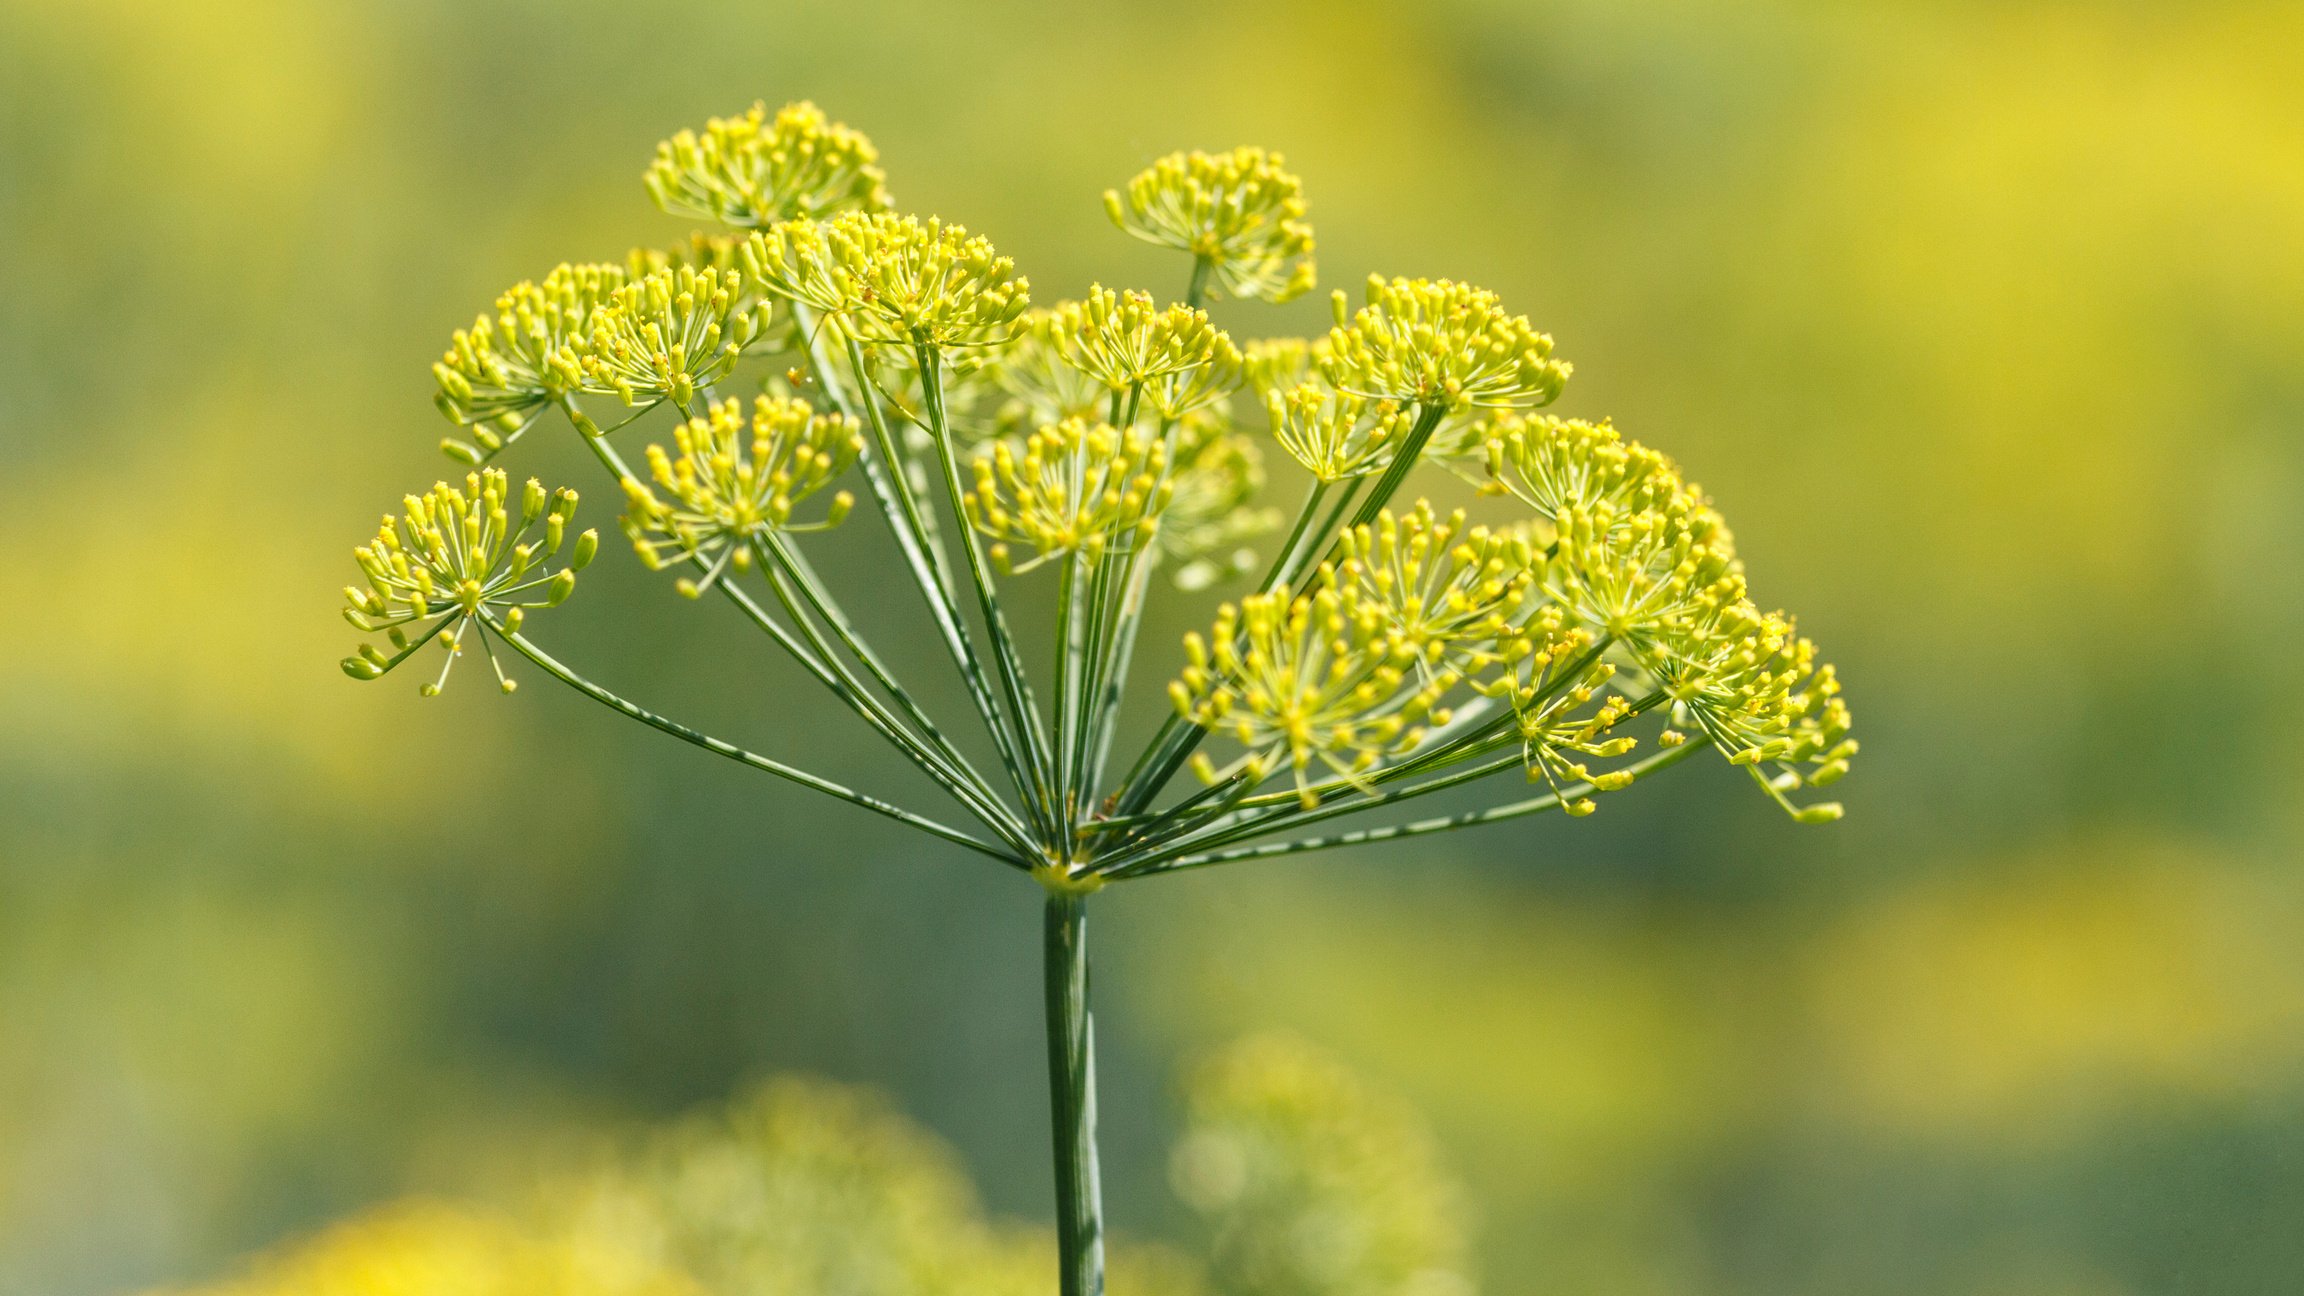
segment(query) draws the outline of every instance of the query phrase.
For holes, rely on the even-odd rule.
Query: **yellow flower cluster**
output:
[[[1242,346],[1244,375],[1247,385],[1261,398],[1268,398],[1272,393],[1290,390],[1310,377],[1322,345],[1299,338],[1281,337],[1249,341]]]
[[[1371,277],[1366,283],[1363,305],[1355,312],[1341,290],[1334,295],[1335,324],[1318,366],[1327,383],[1338,390],[1372,399],[1418,404],[1458,412],[1477,407],[1526,407],[1546,404],[1557,398],[1571,372],[1569,364],[1552,358],[1552,338],[1535,330],[1524,316],[1509,315],[1493,293],[1449,280]]]
[[[1226,333],[1216,330],[1206,359],[1197,365],[1169,372],[1153,379],[1145,389],[1147,403],[1162,417],[1173,420],[1216,406],[1241,387],[1244,377],[1243,356]]]
[[[1147,242],[1191,253],[1205,268],[1215,290],[1235,297],[1287,302],[1315,285],[1314,233],[1306,221],[1300,178],[1285,170],[1283,157],[1251,146],[1213,155],[1196,151],[1165,156],[1127,183],[1125,190],[1106,191],[1104,205],[1120,229]]]
[[[1059,303],[1054,309],[1031,308],[1021,318],[1019,330],[1010,345],[1001,349],[987,376],[1004,398],[996,414],[996,425],[1002,433],[1020,434],[1029,429],[1058,424],[1067,419],[1100,417],[1109,406],[1109,392],[1103,383],[1068,362],[1057,337],[1058,328],[1067,327],[1072,303]]]
[[[1736,764],[1751,767],[1762,788],[1802,822],[1828,822],[1841,816],[1836,802],[1794,806],[1786,794],[1801,787],[1828,787],[1846,773],[1858,744],[1847,736],[1852,722],[1831,665],[1817,663],[1815,645],[1795,633],[1791,621],[1780,614],[1762,614],[1745,599],[1712,608],[1669,630],[1641,660],[1673,701],[1675,718],[1705,734]],[[1767,763],[1780,767],[1773,777],[1759,769]]]
[[[1423,679],[1455,681],[1512,704],[1530,776],[1550,783],[1570,814],[1590,813],[1592,800],[1570,785],[1610,792],[1631,776],[1587,763],[1628,754],[1634,742],[1619,729],[1660,696],[1672,702],[1672,725],[1697,731],[1805,823],[1836,817],[1836,805],[1794,806],[1786,793],[1838,779],[1856,750],[1836,679],[1783,617],[1760,613],[1747,596],[1745,575],[1722,517],[1665,456],[1624,438],[1610,425],[1506,413],[1488,422],[1484,436],[1493,488],[1528,504],[1535,517],[1499,531],[1467,527],[1460,514],[1442,519],[1426,502],[1343,532],[1314,589],[1347,592],[1383,637],[1382,659],[1424,663]],[[1268,399],[1277,440],[1324,481],[1365,474],[1385,467],[1406,427],[1404,410],[1307,383]],[[1282,690],[1237,691],[1220,670],[1189,672],[1175,692],[1184,715],[1220,732],[1250,735],[1250,772],[1261,772],[1302,706]],[[1346,763],[1357,770],[1403,750],[1362,748]],[[1680,729],[1666,730],[1665,747],[1687,741]],[[1264,728],[1241,728],[1242,713],[1258,717]]]
[[[1156,534],[1162,551],[1179,562],[1171,578],[1180,589],[1196,590],[1245,571],[1255,563],[1255,553],[1243,547],[1245,542],[1276,529],[1282,521],[1277,511],[1253,504],[1265,481],[1261,453],[1254,441],[1229,431],[1222,420],[1190,417],[1180,423],[1171,497]]]
[[[660,206],[734,226],[607,265],[564,266],[509,291],[436,365],[442,410],[473,431],[449,450],[475,464],[497,453],[552,404],[595,434],[576,397],[676,403],[687,421],[648,455],[650,482],[627,481],[626,531],[649,566],[693,562],[706,572],[687,594],[750,562],[763,535],[837,525],[852,503],[838,491],[814,522],[795,524],[795,510],[865,453],[853,419],[814,414],[806,370],[761,379],[770,398],[691,409],[749,353],[806,351],[850,363],[900,427],[899,456],[930,454],[932,429],[976,450],[959,506],[1000,567],[1025,571],[1052,558],[1148,553],[1168,559],[1177,584],[1197,589],[1255,566],[1248,541],[1280,520],[1255,502],[1264,478],[1259,446],[1234,430],[1231,394],[1251,388],[1277,443],[1319,482],[1289,544],[1293,582],[1230,606],[1176,689],[1184,716],[1240,738],[1248,751],[1230,771],[1329,770],[1349,781],[1412,748],[1457,685],[1513,707],[1468,723],[1492,751],[1515,723],[1531,776],[1549,781],[1575,814],[1624,779],[1593,764],[1629,750],[1628,723],[1668,701],[1665,747],[1699,738],[1744,765],[1797,814],[1787,792],[1837,779],[1855,750],[1835,677],[1785,619],[1755,607],[1726,522],[1668,458],[1599,423],[1541,415],[1571,374],[1547,337],[1485,290],[1454,281],[1370,276],[1356,306],[1339,291],[1325,337],[1234,343],[1196,304],[1205,292],[1283,301],[1311,287],[1313,241],[1298,179],[1262,149],[1172,154],[1105,197],[1123,231],[1196,258],[1188,304],[1104,288],[1039,311],[1014,263],[964,228],[890,212],[872,144],[804,102],[770,116],[763,106],[664,142],[646,180]],[[1397,492],[1418,462],[1437,462],[1528,508],[1523,521],[1481,528]],[[410,618],[380,589],[354,602],[357,616]],[[395,659],[367,650],[346,669],[379,675]]]
[[[788,221],[754,235],[744,248],[744,261],[759,290],[802,304],[820,314],[841,316],[859,342],[907,346],[925,344],[944,348],[995,345],[1008,341],[1029,302],[1027,280],[983,238],[968,235],[963,227],[908,216],[846,212],[822,222]]]
[[[630,277],[637,279],[656,272],[683,268],[729,272],[742,270],[741,250],[744,244],[744,236],[697,231],[686,240],[669,248],[636,247],[628,253],[626,269]]]
[[[1794,806],[1786,794],[1802,786],[1827,786],[1845,772],[1857,746],[1847,735],[1851,722],[1831,667],[1816,664],[1814,645],[1794,634],[1788,618],[1760,611],[1747,596],[1746,580],[1723,519],[1663,455],[1622,438],[1611,426],[1542,418],[1499,419],[1489,444],[1491,474],[1503,489],[1528,503],[1553,524],[1555,540],[1542,572],[1545,593],[1584,624],[1619,645],[1639,680],[1671,698],[1675,725],[1694,727],[1735,763],[1748,766],[1767,793],[1804,822],[1825,822],[1839,815],[1836,804]]]
[[[1612,424],[1505,413],[1490,421],[1484,429],[1489,478],[1497,487],[1526,503],[1547,521],[1555,521],[1564,508],[1604,503],[1640,510],[1664,504],[1684,490],[1676,468],[1665,455],[1621,437]]]
[[[1286,764],[1307,809],[1319,803],[1311,777],[1315,762],[1342,778],[1355,781],[1386,758],[1415,748],[1429,724],[1445,724],[1449,715],[1437,705],[1458,679],[1451,671],[1418,672],[1415,652],[1393,631],[1387,610],[1354,586],[1328,582],[1302,597],[1263,593],[1221,606],[1209,637],[1191,634],[1184,641],[1189,664],[1170,688],[1171,701],[1188,720],[1237,740],[1247,754],[1221,770],[1204,754],[1194,757],[1195,772],[1211,785],[1239,773],[1256,783]]]
[[[1116,293],[1098,286],[1083,301],[1062,303],[1054,309],[1051,337],[1063,361],[1115,393],[1141,386],[1153,407],[1165,417],[1174,418],[1222,399],[1241,384],[1241,355],[1227,335],[1212,325],[1205,312],[1179,305],[1160,308],[1149,294],[1133,290]]]
[[[390,655],[366,642],[341,664],[347,674],[362,681],[379,678],[435,639],[449,653],[438,680],[422,687],[427,697],[438,693],[471,630],[494,661],[484,618],[497,617],[506,631],[517,631],[527,609],[557,606],[573,591],[577,574],[597,553],[598,535],[589,529],[576,538],[567,562],[556,570],[546,565],[563,547],[578,500],[574,490],[551,492],[532,478],[519,494],[517,524],[509,478],[500,470],[488,469],[467,475],[463,489],[441,481],[425,494],[405,497],[402,517],[385,516],[374,541],[353,551],[369,587],[347,586],[345,619],[363,632],[385,631],[394,650]],[[515,688],[498,666],[496,674],[505,693]],[[413,637],[403,628],[424,621]]]
[[[1286,390],[1268,390],[1264,396],[1273,438],[1321,482],[1334,483],[1384,470],[1408,437],[1416,416],[1395,402],[1342,394],[1307,381]]]
[[[666,212],[710,219],[740,228],[762,228],[784,220],[817,218],[844,210],[883,211],[890,205],[876,149],[864,135],[829,119],[811,102],[785,106],[770,119],[762,102],[741,117],[709,119],[702,135],[684,130],[661,144],[643,179],[650,196]]]
[[[991,551],[994,561],[1017,572],[1027,571],[1050,559],[1077,553],[1093,558],[1154,535],[1173,488],[1166,473],[1167,457],[1162,443],[1141,431],[1074,419],[1035,432],[1018,448],[1006,441],[994,442],[974,459],[975,489],[963,499],[970,524],[995,542]],[[1036,557],[1014,564],[1010,546],[1016,543],[1034,549]]]
[[[865,446],[856,420],[840,414],[818,413],[803,400],[765,396],[757,398],[748,422],[741,400],[729,399],[674,429],[677,458],[659,445],[648,446],[646,456],[654,482],[670,499],[662,499],[643,482],[625,479],[628,507],[622,523],[644,564],[655,571],[670,561],[702,560],[716,569],[723,560],[741,570],[749,566],[752,543],[766,533],[822,530],[840,524],[854,504],[845,490],[834,494],[823,520],[795,525],[792,510],[851,467]],[[693,596],[701,586],[684,580],[681,591]]]
[[[770,324],[768,307],[748,294],[741,273],[725,267],[726,248],[699,237],[689,248],[667,253],[633,253],[632,270],[609,264],[561,265],[538,283],[523,281],[498,300],[496,314],[454,334],[448,352],[434,367],[438,406],[451,420],[472,427],[473,443],[447,439],[442,448],[465,462],[481,463],[512,443],[540,411],[577,394],[614,395],[630,405],[670,398],[681,405],[728,372]]]
[[[682,266],[652,273],[619,288],[592,318],[590,342],[582,360],[587,392],[618,396],[627,406],[667,399],[684,408],[694,401],[698,391],[728,374],[745,349],[766,330],[769,312],[766,304],[748,298],[742,276],[735,272]]]
[[[522,281],[495,302],[495,315],[481,315],[470,329],[454,332],[448,351],[433,369],[439,389],[435,403],[452,422],[473,427],[476,447],[452,440],[446,444],[451,453],[474,463],[503,449],[539,410],[584,387],[584,361],[594,316],[627,282],[625,270],[609,264],[562,265],[552,270],[541,283]]]
[[[1743,581],[1732,556],[1706,542],[1711,513],[1685,496],[1658,507],[1633,508],[1612,500],[1566,505],[1553,521],[1557,531],[1553,556],[1544,571],[1548,594],[1596,629],[1628,644],[1644,644],[1709,603],[1731,601],[1743,593]]]
[[[1345,530],[1338,539],[1338,559],[1328,579],[1357,589],[1386,613],[1389,631],[1428,675],[1444,667],[1462,674],[1515,656],[1535,585],[1531,547],[1525,536],[1469,525],[1461,509],[1441,518],[1427,501],[1420,500],[1405,515],[1383,510],[1372,523]]]

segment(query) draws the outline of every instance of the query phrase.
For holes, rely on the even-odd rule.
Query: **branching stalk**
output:
[[[965,526],[965,487],[960,476],[954,440],[947,419],[943,389],[940,352],[924,342],[915,351],[922,383],[924,404],[952,515],[963,520],[959,541],[992,645],[995,669],[1022,740],[1025,767],[1032,784],[1032,792],[1049,811],[1051,819],[1061,823],[1062,807],[1050,805],[1053,762],[1041,723],[984,554],[973,530]]]
[[[510,632],[492,616],[487,619],[490,630],[540,668],[586,696],[615,711],[710,752],[864,808],[1016,868],[1027,867],[1009,853],[961,831],[895,805],[739,747],[646,710],[581,677],[516,632]]]

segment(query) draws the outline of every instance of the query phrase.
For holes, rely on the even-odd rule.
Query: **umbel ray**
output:
[[[1429,834],[1556,810],[1580,818],[1605,796],[1707,751],[1736,765],[1800,823],[1830,822],[1841,808],[1801,795],[1839,779],[1856,750],[1836,677],[1786,615],[1756,605],[1726,522],[1669,458],[1601,424],[1544,415],[1571,372],[1548,338],[1486,291],[1451,280],[1369,277],[1356,302],[1338,291],[1326,336],[1234,342],[1202,309],[1219,297],[1281,303],[1313,288],[1315,247],[1297,177],[1260,148],[1164,157],[1104,199],[1114,225],[1189,261],[1182,300],[1104,288],[1038,307],[1012,262],[965,228],[896,212],[871,142],[805,103],[713,122],[661,144],[644,185],[664,211],[714,223],[682,244],[519,282],[453,341],[434,371],[464,478],[413,496],[356,555],[366,583],[346,589],[350,622],[385,638],[343,661],[348,675],[373,680],[415,660],[431,695],[475,652],[509,693],[516,658],[619,713],[728,759],[877,813],[1031,877],[1045,892],[1046,984],[1063,1292],[1083,1296],[1103,1288],[1085,912],[1102,886],[1221,863]],[[964,821],[934,817],[710,735],[601,688],[531,639],[530,615],[566,601],[598,547],[596,530],[573,533],[577,493],[513,482],[496,463],[543,422],[564,423],[607,472],[637,559],[761,631],[890,748],[948,792]],[[862,493],[968,700],[965,714],[933,715],[846,612],[855,600],[809,562],[810,537],[849,520]],[[1146,605],[1156,591],[1237,590],[1176,653],[1138,651]],[[1510,518],[1480,525],[1405,491],[1419,466],[1451,472],[1506,504]],[[1114,751],[1133,676],[1164,676],[1168,720],[1132,757]],[[1049,600],[1055,640],[1036,678],[1010,624],[1015,598]],[[1416,817],[1417,799],[1468,786],[1490,798],[1482,808]],[[1264,505],[1268,461],[1296,479],[1293,510]]]

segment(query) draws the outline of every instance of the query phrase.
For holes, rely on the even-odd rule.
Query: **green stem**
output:
[[[562,397],[561,408],[577,431],[580,439],[618,480],[619,487],[624,480],[637,480],[622,459],[606,439],[606,433],[587,415],[574,397],[570,395]]]
[[[1149,806],[1207,732],[1178,714],[1168,715],[1123,781],[1114,801],[1115,815],[1122,818],[1138,815]],[[1294,581],[1298,549],[1315,550],[1358,484],[1350,484],[1325,522],[1315,529],[1313,523],[1332,484],[1315,480],[1281,549],[1257,589],[1267,591],[1285,588]]]
[[[1308,810],[1298,798],[1288,803],[1245,812],[1229,820],[1207,822],[1185,834],[1175,834],[1144,849],[1130,859],[1114,861],[1105,871],[1115,878],[1165,870],[1169,861],[1222,846],[1323,820],[1432,794],[1523,766],[1523,757],[1517,750],[1465,769],[1392,791],[1379,791],[1372,795],[1349,790],[1340,795],[1331,795]]]
[[[1051,888],[1046,903],[1044,929],[1045,997],[1057,1205],[1061,1296],[1102,1296],[1104,1289],[1104,1245],[1096,1137],[1095,1079],[1084,894]]]
[[[1209,731],[1173,713],[1163,724],[1133,770],[1115,805],[1119,816],[1137,815],[1147,808],[1182,767]],[[1324,553],[1341,517],[1360,487],[1361,479],[1353,479],[1315,526],[1310,524],[1330,484],[1317,482],[1307,497],[1288,540],[1257,588],[1267,592],[1284,592],[1293,586],[1314,556]]]
[[[1213,268],[1213,263],[1205,256],[1196,255],[1193,269],[1188,285],[1184,302],[1189,307],[1196,309],[1203,307],[1207,283]]]
[[[1026,867],[1011,854],[960,831],[894,805],[741,748],[648,711],[579,676],[516,632],[508,632],[496,618],[486,617],[490,630],[548,674],[613,710],[708,751],[862,807],[1015,867]]]
[[[1446,413],[1446,406],[1426,405],[1421,408],[1418,420],[1390,463],[1371,494],[1364,499],[1348,526],[1356,527],[1371,522],[1389,501],[1405,479]]]
[[[1131,816],[1144,810],[1183,766],[1208,731],[1174,716],[1159,731],[1117,804],[1118,813]],[[1362,526],[1372,521],[1394,495],[1447,412],[1444,406],[1424,405],[1413,428],[1381,478],[1359,504],[1346,528]],[[1306,570],[1314,567],[1313,558],[1324,552],[1337,529],[1337,521],[1355,497],[1362,479],[1355,479],[1298,549],[1293,535],[1261,587],[1272,592],[1292,588]],[[1321,496],[1316,488],[1299,519],[1295,534],[1303,534],[1304,521]]]
[[[973,785],[990,797],[990,784],[894,676],[891,670],[855,629],[836,600],[798,549],[782,536],[768,535],[765,546],[810,606],[919,729],[929,743]],[[993,803],[1007,823],[1021,831],[1014,817],[993,797]]]
[[[1294,565],[1294,556],[1304,540],[1322,501],[1333,483],[1315,478],[1290,533],[1275,555],[1274,563],[1257,587],[1260,591],[1270,591],[1280,586]]]
[[[1057,809],[1060,819],[1069,824],[1076,814],[1075,799],[1083,791],[1074,784],[1082,696],[1086,687],[1087,585],[1088,558],[1077,551],[1060,559],[1055,657],[1058,678],[1055,758]]]
[[[1277,567],[1267,580],[1265,587],[1269,592],[1283,592],[1294,588],[1308,570],[1317,571],[1319,564],[1316,560],[1325,556],[1339,529],[1339,521],[1351,506],[1365,478],[1354,478],[1314,529],[1303,546],[1291,555],[1287,563]]]
[[[1124,876],[1140,876],[1196,868],[1238,860],[1304,852],[1423,835],[1505,820],[1550,810],[1594,791],[1590,783],[1579,783],[1545,795],[1486,809],[1401,824],[1380,826],[1305,839],[1248,846],[1175,857],[1155,866],[1134,869]],[[1624,768],[1637,780],[1675,765],[1710,743],[1700,737]],[[1336,807],[1332,813],[1350,813],[1382,802],[1374,801],[1360,805]],[[1400,796],[1418,795],[1427,788],[1421,786]],[[1309,818],[1328,818],[1326,813],[1314,812]]]
[[[1055,831],[1045,813],[1038,774],[985,679],[976,648],[944,577],[942,564],[926,546],[922,511],[906,477],[903,458],[871,387],[862,347],[852,336],[847,343],[848,358],[878,454],[887,471],[871,481],[889,526],[896,535],[949,652],[1034,825],[1046,835]],[[870,469],[875,457],[867,455],[864,464]]]
[[[833,367],[827,354],[819,318],[806,307],[794,302],[795,322],[807,340],[807,354],[812,371],[836,409],[861,421],[868,414],[880,419],[882,394],[869,380],[868,373],[859,368],[854,391]],[[944,573],[949,565],[933,518],[920,517],[924,532],[917,539],[896,526],[898,511],[892,474],[907,471],[903,462],[887,462],[867,456],[860,462],[876,500],[892,528],[896,528],[898,542],[915,569]]]
[[[916,734],[866,689],[860,681],[833,652],[829,641],[810,618],[790,572],[768,556],[765,546],[761,546],[763,572],[774,594],[813,654],[800,653],[777,624],[726,581],[722,586],[765,629],[776,635],[834,694],[1013,849],[1027,851],[1030,839],[970,768]]]
[[[944,402],[941,355],[935,346],[922,342],[915,349],[924,401],[952,515],[959,520],[959,543],[979,601],[979,610],[990,638],[996,674],[1005,693],[1009,710],[1020,736],[1026,771],[1051,824],[1060,824],[1063,810],[1050,802],[1050,786],[1054,778],[1053,758],[1035,705],[987,563],[973,529],[966,525],[966,488],[962,481]]]
[[[1112,663],[1101,687],[1101,694],[1094,718],[1093,743],[1086,785],[1092,789],[1100,785],[1117,728],[1118,716],[1139,635],[1141,616],[1148,594],[1148,585],[1160,559],[1156,548],[1134,556],[1114,619]]]

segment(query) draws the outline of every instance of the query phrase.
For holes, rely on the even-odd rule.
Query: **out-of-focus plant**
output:
[[[693,1117],[657,1137],[631,1163],[596,1179],[568,1221],[578,1234],[618,1238],[722,1293],[941,1292],[990,1242],[977,1217],[973,1191],[947,1151],[870,1093],[802,1080],[779,1080],[724,1110]]]
[[[638,1256],[655,1268],[686,1275],[714,1296],[999,1296],[1043,1290],[1052,1241],[1038,1230],[988,1221],[952,1149],[871,1091],[796,1077],[771,1082],[726,1108],[693,1117],[650,1139],[637,1153],[597,1174],[550,1185],[542,1202],[553,1233],[589,1239],[614,1253]],[[1121,1254],[1145,1291],[1174,1296],[1190,1292],[1191,1271],[1157,1248],[1133,1247]]]
[[[1420,835],[1544,812],[1592,813],[1596,799],[1711,747],[1805,823],[1836,819],[1839,806],[1791,799],[1839,778],[1855,750],[1835,676],[1786,617],[1753,604],[1727,526],[1671,461],[1601,425],[1541,416],[1570,376],[1549,338],[1487,291],[1448,280],[1369,277],[1357,306],[1340,292],[1324,339],[1236,346],[1201,307],[1214,292],[1283,301],[1312,285],[1312,242],[1298,178],[1261,150],[1165,158],[1107,199],[1121,228],[1193,258],[1182,302],[1099,288],[1038,313],[1013,262],[961,227],[892,212],[868,141],[802,105],[713,124],[665,144],[647,178],[658,204],[738,230],[604,265],[563,267],[508,292],[436,365],[442,411],[466,430],[444,448],[476,468],[463,491],[440,485],[359,555],[370,586],[348,591],[352,623],[392,638],[344,661],[355,678],[376,679],[435,643],[447,656],[502,646],[603,705],[707,750],[881,814],[1029,875],[1045,892],[1046,993],[1063,1291],[1090,1296],[1104,1285],[1084,904],[1105,884],[1245,859]],[[515,502],[493,459],[556,410],[613,478],[637,554],[691,599],[716,594],[953,798],[979,828],[956,827],[671,720],[590,682],[526,636],[523,615],[564,600],[597,541],[585,531],[565,568],[550,571],[575,499],[531,483]],[[799,540],[845,519],[848,471],[857,471],[983,727],[973,755],[862,637]],[[1191,587],[1255,569],[1245,543],[1276,516],[1254,505],[1262,458],[1232,414],[1252,386],[1279,448],[1311,474],[1302,501],[1259,577],[1185,645],[1166,724],[1116,778],[1112,757],[1152,578],[1166,564]],[[1544,790],[1463,813],[1306,835],[1306,827],[1518,772]],[[1400,493],[1425,461],[1476,472],[1518,515],[1485,527]],[[1018,577],[1050,581],[1057,629],[1038,678],[1010,625]],[[678,414],[671,450],[651,445],[636,472],[615,436],[659,408]],[[755,374],[764,394],[749,410],[724,391]],[[1235,746],[1222,760],[1196,752],[1213,735]],[[1205,786],[1166,793],[1187,766]]]
[[[255,1262],[244,1275],[200,1289],[197,1296],[707,1296],[708,1291],[683,1273],[656,1265],[639,1251],[618,1249],[613,1241],[551,1232],[498,1210],[463,1204],[412,1200],[379,1208]]]
[[[1414,1111],[1371,1090],[1352,1072],[1292,1037],[1273,1036],[1248,1039],[1204,1061],[1186,1084],[1186,1130],[1172,1157],[1171,1178],[1178,1194],[1210,1230],[1210,1286],[1226,1296],[1469,1296],[1467,1209],[1460,1187],[1443,1171],[1429,1134]]]
[[[387,1204],[258,1258],[243,1274],[198,1290],[197,1296],[986,1296],[1042,1292],[1056,1241],[1047,1230],[987,1218],[952,1149],[872,1090],[786,1076],[651,1134],[583,1170],[551,1173],[513,1204],[421,1199]],[[1171,1156],[1174,1187],[1206,1228],[1206,1264],[1170,1246],[1134,1241],[1115,1252],[1124,1287],[1160,1296],[1469,1296],[1464,1202],[1414,1111],[1371,1090],[1349,1070],[1290,1037],[1247,1039],[1209,1058],[1187,1079],[1185,1123]]]

